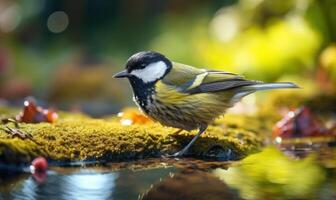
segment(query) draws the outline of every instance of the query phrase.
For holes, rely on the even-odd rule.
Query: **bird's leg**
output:
[[[198,138],[202,133],[204,133],[207,127],[207,125],[205,124],[201,124],[199,128],[199,131],[194,137],[181,151],[177,152],[174,155],[173,153],[173,157],[180,157],[184,155],[192,145]]]
[[[166,154],[165,155],[161,155],[162,159],[163,158],[173,157],[175,155]],[[183,131],[183,129],[177,129],[176,131],[171,134],[174,135],[175,135]]]

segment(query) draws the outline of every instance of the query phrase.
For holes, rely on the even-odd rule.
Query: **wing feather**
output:
[[[233,80],[225,80],[223,81],[210,83],[202,84],[199,87],[188,90],[189,93],[193,94],[198,93],[202,93],[219,91],[232,89],[244,86],[253,85],[257,84],[257,82],[255,81],[242,80],[240,79],[236,80],[232,79]]]
[[[233,73],[221,71],[200,69],[178,63],[173,63],[173,67],[170,72],[166,75],[162,81],[166,84],[174,86],[181,92],[194,94],[199,93],[203,93],[219,91],[233,89],[239,87],[258,84],[262,82],[247,80],[241,76]]]

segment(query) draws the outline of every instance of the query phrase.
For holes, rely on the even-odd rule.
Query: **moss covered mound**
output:
[[[162,126],[156,123],[151,123],[139,125],[122,126],[116,118],[108,119],[94,119],[80,115],[72,114],[61,115],[57,122],[52,124],[48,123],[30,124],[20,123],[20,130],[31,134],[34,138],[35,142],[28,139],[15,138],[0,129],[0,162],[14,163],[27,162],[31,161],[35,156],[44,156],[50,160],[59,161],[67,161],[90,160],[113,161],[151,157],[156,157],[168,153],[176,152],[189,142],[196,133],[196,131],[191,132],[183,131],[181,133],[175,134],[176,129]],[[190,151],[190,156],[213,156],[225,159],[238,159],[248,154],[249,152],[257,150],[261,143],[261,141],[253,132],[238,128],[231,128],[217,125],[215,126],[210,126],[207,131],[193,146]],[[0,128],[4,128],[4,125],[0,125]]]

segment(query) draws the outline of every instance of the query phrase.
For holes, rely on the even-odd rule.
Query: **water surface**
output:
[[[219,199],[336,199],[336,170],[335,149],[330,148],[321,152],[310,153],[304,158],[290,158],[284,153],[274,148],[267,148],[263,152],[254,154],[239,162],[222,162],[191,159],[150,159],[139,161],[120,163],[111,163],[101,166],[51,167],[46,176],[38,177],[25,173],[11,175],[3,172],[0,181],[0,199],[104,199],[118,199],[122,200],[137,199],[157,199],[161,200],[186,199],[214,200]]]

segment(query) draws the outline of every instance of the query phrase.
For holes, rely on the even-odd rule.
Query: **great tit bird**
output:
[[[126,69],[114,75],[115,78],[128,78],[133,90],[133,98],[138,107],[148,116],[155,121],[159,122],[163,125],[189,131],[195,129],[199,130],[192,140],[180,151],[172,156],[181,156],[185,154],[191,146],[206,129],[209,123],[224,113],[230,107],[247,95],[260,90],[264,90],[284,88],[298,88],[298,86],[290,82],[272,83],[264,83],[260,81],[248,80],[239,75],[223,71],[200,69],[179,63],[173,62],[160,53],[151,51],[143,51],[133,55],[127,60]]]

